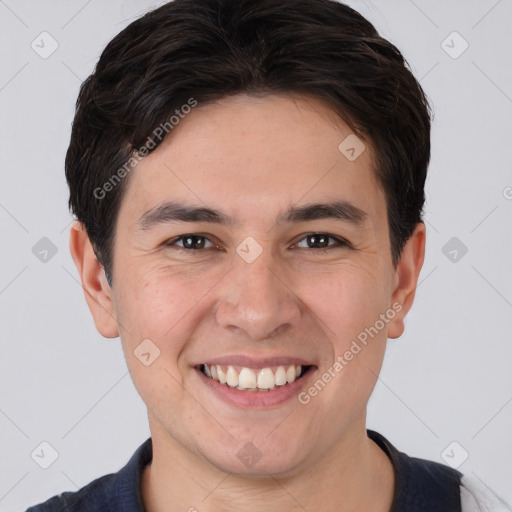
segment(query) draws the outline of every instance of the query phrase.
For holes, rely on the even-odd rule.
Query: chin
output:
[[[304,447],[293,446],[287,445],[281,439],[277,442],[270,442],[262,436],[260,440],[235,443],[221,451],[219,448],[212,453],[210,449],[203,453],[209,461],[221,471],[245,478],[263,479],[273,477],[284,477],[291,476],[299,471],[304,462]]]

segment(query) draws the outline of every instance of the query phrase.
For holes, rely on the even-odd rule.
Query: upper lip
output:
[[[258,357],[254,357],[246,355],[227,355],[212,358],[208,358],[195,364],[194,366],[198,366],[202,364],[229,366],[240,366],[250,368],[263,368],[277,366],[293,365],[310,366],[314,363],[301,358],[290,356]]]

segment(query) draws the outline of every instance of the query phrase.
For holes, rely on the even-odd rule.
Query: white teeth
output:
[[[265,368],[260,370],[258,374],[257,383],[257,387],[260,389],[269,389],[273,388],[276,384],[274,374],[270,368]]]
[[[218,365],[212,365],[212,369],[215,366],[216,368],[218,379],[220,383],[225,384],[227,383],[227,379],[226,375],[220,366]]]
[[[225,372],[220,365],[213,365],[203,364],[203,373],[208,377],[221,383],[240,390],[255,391],[259,390],[264,391],[275,389],[276,386],[283,386],[296,380],[302,373],[302,365],[291,365],[287,367],[282,366],[278,366],[275,371],[268,367],[256,370],[242,366],[239,372],[230,364]]]
[[[286,371],[283,366],[279,366],[276,371],[275,376],[275,383],[277,386],[281,386],[286,384],[287,382],[286,375]]]
[[[239,388],[244,389],[252,389],[256,388],[256,376],[253,370],[244,367],[240,372],[238,379],[238,384]]]
[[[293,382],[296,378],[296,370],[295,366],[291,366],[287,369],[286,374],[287,382],[289,383]]]
[[[227,383],[230,387],[234,387],[238,386],[238,373],[234,370],[233,366],[229,366],[227,372],[226,376],[227,378]]]

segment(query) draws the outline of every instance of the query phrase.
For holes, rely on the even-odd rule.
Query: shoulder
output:
[[[139,446],[126,465],[116,473],[112,473],[99,477],[77,491],[73,492],[64,492],[51,498],[44,502],[30,507],[24,512],[89,512],[99,510],[103,512],[117,512],[124,510],[143,511],[141,491],[141,478],[144,467],[152,462],[152,441],[151,437]]]
[[[84,512],[87,510],[108,510],[109,503],[109,499],[115,486],[116,473],[112,473],[96,479],[75,492],[64,492],[58,495],[52,497],[43,503],[28,508],[25,512]]]
[[[429,512],[433,510],[438,510],[458,512],[512,512],[512,508],[475,476],[463,474],[455,469],[434,461],[412,457],[396,449],[386,438],[374,431],[368,430],[368,436],[373,440],[386,452],[393,464],[396,478],[395,487],[395,494],[392,512],[412,511],[417,512]]]
[[[434,461],[412,457],[400,451],[382,435],[374,431],[368,430],[368,436],[387,454],[391,461],[395,472],[395,489],[392,512],[413,510],[417,512],[428,512],[433,510],[454,511],[460,512],[460,485],[461,473],[454,469],[443,464]]]
[[[468,475],[463,475],[461,482],[461,500],[462,512],[512,512],[512,508],[476,477]]]

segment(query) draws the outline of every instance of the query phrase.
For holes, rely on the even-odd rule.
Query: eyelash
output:
[[[308,249],[318,254],[324,254],[336,248],[340,248],[344,247],[353,248],[349,242],[341,238],[326,233],[318,232],[308,233],[295,244],[296,245],[308,237],[320,235],[328,238],[334,240],[336,244],[331,245],[326,248],[298,248],[301,249]],[[194,237],[203,238],[210,241],[212,243],[207,236],[201,234],[189,233],[173,239],[165,243],[164,245],[173,247],[180,251],[190,252],[201,251],[201,249],[195,249],[176,246],[176,243],[183,240],[188,237]],[[209,250],[216,247],[208,248]],[[203,250],[207,250],[204,247]]]

